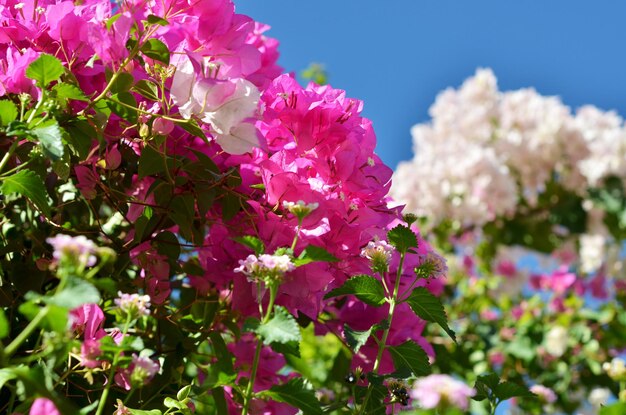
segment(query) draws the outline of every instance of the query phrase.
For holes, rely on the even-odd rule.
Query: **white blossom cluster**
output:
[[[415,155],[412,161],[400,163],[394,175],[391,195],[396,201],[408,205],[406,210],[426,217],[435,224],[446,218],[459,221],[463,225],[483,225],[498,216],[512,213],[522,197],[532,207],[550,179],[556,179],[566,188],[580,193],[609,175],[626,176],[626,128],[622,119],[613,112],[605,112],[590,106],[583,107],[575,114],[556,97],[544,97],[531,88],[505,92],[499,92],[494,74],[488,69],[479,69],[474,76],[466,80],[459,89],[447,89],[440,94],[430,109],[431,121],[412,127]]]

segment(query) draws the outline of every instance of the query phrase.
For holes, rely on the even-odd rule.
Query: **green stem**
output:
[[[258,339],[257,341],[255,354],[252,367],[250,377],[246,389],[244,399],[244,403],[243,408],[242,415],[247,415],[248,413],[253,391],[253,387],[260,359],[260,355],[263,344],[262,339]]]
[[[385,351],[387,339],[390,331],[392,320],[396,305],[399,289],[403,266],[405,258],[405,253],[401,253],[400,261],[397,272],[393,294],[391,299],[388,299],[389,303],[389,310],[387,319],[388,323],[386,328],[383,333],[383,335],[379,344],[379,349],[373,368],[373,373],[377,375],[384,351]],[[365,409],[372,392],[372,387],[370,382],[364,401],[358,414],[364,414]]]
[[[34,119],[46,98],[46,93],[45,89],[41,89],[41,96],[34,109],[33,110],[30,114],[26,122],[26,124],[30,124],[33,120]]]
[[[262,339],[259,338],[257,341],[255,354],[250,376],[245,393],[242,415],[248,415],[249,407],[252,397],[254,384],[260,359],[260,355],[263,344]],[[270,292],[270,298],[266,312],[262,320],[262,324],[266,324],[270,320],[274,304],[278,290],[278,284],[273,284],[269,286]]]
[[[48,308],[44,306],[33,319],[19,335],[4,349],[4,355],[6,360],[13,355],[21,345],[35,330],[38,326],[41,321],[45,318],[48,312]]]
[[[9,170],[5,172],[0,174],[0,176],[5,177],[9,175],[13,174],[29,165],[33,160],[34,159],[30,159]],[[0,170],[1,172],[1,167]]]
[[[291,250],[294,251],[298,240],[300,229],[301,231],[302,219],[298,219],[298,224],[294,238],[291,245]]]
[[[114,378],[115,372],[117,368],[122,351],[118,350],[115,354],[109,373],[108,380],[106,385],[103,391],[97,408],[96,415],[102,415],[111,387],[114,382]],[[130,325],[132,315],[128,314],[124,328],[122,334],[122,342],[126,335]]]
[[[0,161],[0,172],[2,171],[17,148],[19,144],[19,140],[17,137],[7,152]]]

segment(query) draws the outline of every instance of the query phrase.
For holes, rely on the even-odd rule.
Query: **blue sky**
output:
[[[428,119],[428,109],[439,91],[449,86],[457,86],[479,67],[492,67],[498,79],[500,88],[506,90],[532,86],[545,95],[559,95],[572,109],[588,103],[626,115],[626,2],[618,0],[589,1],[579,0],[473,0],[391,0],[383,1],[361,0],[234,0],[238,11],[273,26],[269,34],[281,42],[279,63],[287,70],[299,72],[313,62],[323,63],[329,73],[332,86],[347,90],[349,96],[365,100],[364,115],[373,120],[378,139],[377,153],[394,169],[398,162],[412,158],[410,126]]]

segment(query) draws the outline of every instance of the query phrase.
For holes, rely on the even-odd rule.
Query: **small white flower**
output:
[[[610,362],[605,362],[602,366],[604,370],[613,380],[618,381],[622,381],[626,380],[626,363],[623,359],[619,358],[615,358]]]
[[[309,215],[312,211],[316,210],[319,206],[319,204],[315,202],[311,203],[306,203],[302,200],[298,200],[297,202],[283,201],[282,205],[284,209],[295,215],[297,217],[301,219]]]
[[[588,400],[591,405],[598,409],[602,406],[607,404],[611,396],[611,391],[607,388],[593,388],[590,393]]]
[[[125,314],[129,314],[134,317],[146,316],[150,315],[150,297],[147,295],[129,294],[123,293],[120,291],[117,298],[114,301],[115,305]]]
[[[553,356],[558,357],[562,356],[567,349],[568,345],[568,334],[566,328],[559,326],[555,326],[546,334],[545,341],[545,348],[548,353]]]

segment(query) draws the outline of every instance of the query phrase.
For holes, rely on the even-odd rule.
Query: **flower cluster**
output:
[[[446,265],[414,227],[403,227],[401,209],[389,205],[391,171],[374,152],[376,140],[371,121],[361,116],[363,103],[330,86],[302,85],[276,65],[278,42],[264,35],[268,27],[236,12],[231,0],[183,1],[83,1],[43,0],[35,3],[7,1],[1,4],[0,91],[0,147],[5,154],[0,163],[2,240],[16,239],[0,257],[0,267],[9,274],[10,303],[17,305],[8,322],[0,315],[2,337],[6,325],[17,341],[10,344],[2,362],[15,363],[13,353],[40,351],[54,361],[40,383],[61,388],[86,407],[98,391],[97,415],[113,411],[113,401],[122,398],[119,414],[136,405],[158,405],[145,397],[166,393],[166,407],[191,410],[189,394],[194,393],[201,412],[218,407],[241,413],[296,413],[276,395],[276,403],[257,393],[277,387],[313,395],[294,373],[284,374],[288,356],[300,356],[298,343],[304,334],[330,340],[336,359],[343,359],[344,326],[373,332],[347,364],[382,374],[399,368],[388,348],[408,344],[415,353],[435,352],[421,334],[426,324],[405,301],[415,287],[435,305],[443,284],[430,278],[446,275]],[[354,276],[370,272],[371,261],[379,263],[377,276],[367,276],[384,298],[336,300],[329,294]],[[55,411],[46,402],[13,395],[9,404]],[[396,244],[411,244],[410,254],[393,249],[382,238],[399,226]],[[60,226],[93,239],[61,235],[43,240]],[[401,387],[393,395],[402,403],[409,399]],[[384,341],[372,338],[384,321]],[[64,366],[66,350],[79,364]],[[48,394],[71,408],[51,386]],[[11,276],[34,273],[25,283]],[[428,276],[420,279],[413,270],[421,268]],[[108,323],[105,312],[116,318]],[[24,390],[21,383],[10,391]]]
[[[53,248],[53,258],[59,262],[70,262],[83,267],[95,265],[97,259],[95,255],[97,251],[97,247],[94,242],[81,235],[74,237],[64,234],[58,234],[58,235],[45,239]]]
[[[115,299],[114,302],[120,312],[124,315],[133,318],[150,315],[150,298],[148,295],[130,294],[118,292],[118,298]]]
[[[428,409],[436,408],[442,411],[450,407],[455,407],[463,410],[467,410],[469,405],[469,399],[477,392],[462,382],[447,375],[439,375],[435,374],[417,380],[413,386],[411,393],[411,397],[417,402],[420,407]]]
[[[427,217],[435,223],[445,218],[459,221],[464,225],[481,225],[499,216],[512,214],[521,199],[531,206],[537,204],[537,199],[555,177],[565,188],[578,192],[613,175],[623,177],[625,173],[626,128],[622,119],[612,112],[604,112],[590,106],[582,107],[575,115],[555,97],[544,97],[532,89],[503,92],[498,91],[495,75],[488,69],[480,69],[457,90],[449,89],[440,94],[430,110],[432,121],[412,128],[415,155],[413,161],[400,163],[396,172],[391,193],[396,200],[407,204],[407,210]]]
[[[285,273],[295,270],[295,266],[288,255],[273,255],[263,254],[259,256],[250,255],[244,260],[239,261],[240,266],[234,269],[235,272],[240,272],[246,275],[253,281],[265,281],[267,282],[278,281],[282,282],[282,279]]]

